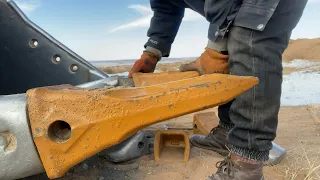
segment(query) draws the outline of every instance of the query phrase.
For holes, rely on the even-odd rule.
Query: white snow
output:
[[[282,92],[281,105],[292,106],[302,105],[313,104],[320,104],[320,72],[314,71],[316,72],[304,71],[300,71],[298,72],[294,72],[288,75],[284,75],[284,78],[282,86]]]
[[[298,68],[296,69],[307,68],[313,69],[317,67],[318,69],[320,66],[320,62],[316,62],[305,60],[298,59],[294,60],[289,63],[283,62],[283,67]]]
[[[306,60],[301,60],[297,59],[289,63],[283,63],[283,67],[290,67],[300,69],[304,69],[299,71],[283,76],[282,92],[281,105],[292,106],[312,104],[320,104],[320,62],[314,62]]]

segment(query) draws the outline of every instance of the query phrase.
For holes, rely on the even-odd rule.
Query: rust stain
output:
[[[17,140],[14,134],[10,131],[3,131],[5,132],[0,132],[0,136],[4,137],[6,139],[7,145],[4,150],[6,152],[12,151],[16,149],[17,145]]]
[[[160,95],[157,95],[156,98],[160,98],[161,97],[166,96],[166,94],[168,93],[164,92]]]
[[[205,84],[199,84],[192,86],[189,87],[196,88],[209,87],[208,83],[203,83]]]
[[[181,80],[144,87],[124,89],[83,89],[66,85],[54,86],[31,89],[27,91],[27,106],[29,113],[30,124],[34,141],[47,174],[49,178],[57,178],[61,177],[71,168],[84,160],[105,149],[121,142],[140,130],[153,124],[186,114],[198,111],[204,108],[209,108],[220,105],[233,99],[237,96],[242,93],[241,89],[248,90],[258,83],[258,79],[254,77],[243,77],[221,74],[211,74]],[[68,125],[60,125],[65,129],[70,129],[71,136],[60,135],[57,137],[70,137],[63,142],[50,138],[49,126],[58,120],[66,122]],[[209,85],[195,88],[189,88],[201,84]],[[170,91],[173,89],[189,89],[185,91]],[[220,90],[227,87],[228,91]],[[174,111],[169,108],[174,106]],[[68,131],[56,131],[63,132],[69,133]],[[41,127],[41,131],[36,129]],[[144,95],[139,97],[136,95]]]

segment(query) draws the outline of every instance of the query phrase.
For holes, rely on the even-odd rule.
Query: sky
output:
[[[81,0],[13,0],[27,16],[29,19],[69,48],[81,56],[88,61],[109,60],[139,59],[144,48],[143,46],[148,39],[147,32],[152,14],[148,0]],[[207,42],[207,38],[208,22],[201,16],[191,10],[187,9],[182,23],[171,49],[170,57],[174,58],[193,57],[197,57],[203,52]],[[320,0],[309,0],[303,15],[299,23],[292,33],[291,39],[304,38],[320,38],[320,32],[319,19],[320,15]]]

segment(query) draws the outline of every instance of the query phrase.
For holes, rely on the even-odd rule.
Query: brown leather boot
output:
[[[223,74],[229,74],[228,61],[229,56],[218,52],[209,48],[205,48],[205,50],[201,55],[201,56],[194,61],[190,63],[181,65],[179,69],[181,72],[188,71],[198,71],[201,75],[206,74],[220,73]]]
[[[190,142],[191,144],[200,148],[202,148],[212,150],[224,156],[228,155],[229,153],[228,149],[227,148],[227,134],[229,130],[228,129],[221,126],[217,126],[211,130],[210,134],[206,136],[202,135],[196,135],[198,134],[192,135],[190,137]]]
[[[264,180],[263,171],[263,166],[262,162],[256,162],[248,160],[246,160],[236,155],[232,154],[230,154],[222,161],[217,162],[217,172],[211,176],[208,177],[209,180]]]

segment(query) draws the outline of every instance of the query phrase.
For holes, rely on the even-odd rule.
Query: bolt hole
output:
[[[61,120],[59,120],[54,122],[49,126],[48,131],[48,135],[50,139],[56,142],[64,142],[68,140],[71,136],[71,129],[70,125],[66,122]]]
[[[32,48],[36,48],[39,44],[37,40],[36,39],[32,39],[29,43],[29,46]]]
[[[197,129],[197,125],[195,123],[194,125],[194,129]]]
[[[144,147],[144,143],[143,142],[139,142],[138,145],[139,150],[140,149]]]
[[[59,55],[55,55],[54,57],[53,55],[53,62],[57,64],[59,64],[61,60],[61,57]]]
[[[70,67],[70,69],[73,73],[74,72],[78,71],[79,68],[78,67],[76,64],[72,64]]]

